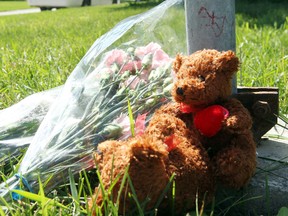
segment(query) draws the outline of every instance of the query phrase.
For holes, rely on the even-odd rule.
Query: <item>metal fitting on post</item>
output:
[[[264,118],[268,116],[271,112],[271,108],[268,102],[264,101],[256,101],[253,105],[252,107],[253,113],[256,117],[260,118]]]

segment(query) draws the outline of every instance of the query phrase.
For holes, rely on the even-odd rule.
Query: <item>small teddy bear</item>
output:
[[[167,209],[173,199],[173,208],[178,213],[195,207],[196,203],[209,203],[214,195],[217,182],[236,189],[243,187],[253,175],[256,165],[256,148],[251,131],[252,121],[249,113],[238,100],[231,98],[231,79],[238,69],[239,63],[238,59],[232,51],[220,52],[213,50],[202,50],[187,56],[177,55],[173,65],[176,78],[173,84],[172,95],[174,100],[160,107],[153,115],[143,135],[134,137],[124,141],[106,141],[97,146],[100,153],[95,154],[96,166],[99,170],[103,189],[110,191],[113,202],[118,203],[120,213],[133,209],[135,203],[131,194],[135,193],[140,204],[145,204],[145,210],[156,208],[160,210]],[[103,193],[101,187],[97,187],[89,205],[93,213],[93,206],[103,204]],[[127,173],[131,181],[127,183],[125,187],[121,184],[121,179]],[[113,188],[109,189],[113,184]]]
[[[177,55],[173,66],[177,79],[173,87],[172,94],[175,101],[180,104],[181,110],[185,113],[192,113],[194,122],[193,126],[198,132],[198,138],[209,154],[217,180],[225,186],[238,189],[246,185],[256,169],[256,147],[251,130],[252,126],[252,120],[249,111],[236,99],[231,97],[232,88],[231,85],[231,80],[233,76],[237,71],[239,66],[239,60],[232,51],[220,52],[213,50],[205,50],[197,52],[190,56],[185,57]]]

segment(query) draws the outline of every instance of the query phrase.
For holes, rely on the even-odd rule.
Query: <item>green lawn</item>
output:
[[[0,71],[1,75],[0,80],[0,109],[8,106],[33,93],[54,87],[63,83],[76,65],[89,48],[98,37],[106,32],[125,17],[147,10],[152,5],[145,7],[129,7],[125,4],[118,6],[74,8],[64,9],[53,12],[49,11],[40,13],[6,17],[0,17],[0,41],[1,53]],[[241,73],[238,77],[238,84],[248,86],[276,86],[280,88],[280,99],[281,111],[288,113],[287,101],[288,91],[286,87],[287,77],[287,52],[288,47],[287,26],[288,21],[286,17],[288,13],[288,3],[257,3],[250,4],[243,2],[236,1],[237,45],[237,53],[242,61]],[[6,2],[0,4],[14,4],[25,5],[26,2]]]
[[[26,1],[0,1],[0,12],[3,11],[8,11],[13,10],[24,9],[31,8]]]
[[[132,7],[127,4],[108,6],[61,9],[53,12],[47,11],[35,14],[1,17],[0,22],[0,109],[7,107],[33,93],[52,88],[63,84],[69,75],[96,39],[108,31],[117,23],[126,17],[143,12],[152,7],[151,5],[134,6]],[[280,88],[280,104],[281,112],[288,114],[288,91],[287,87],[288,55],[288,4],[283,1],[283,3],[272,3],[268,1],[258,1],[254,3],[238,0],[236,4],[236,26],[237,54],[242,62],[241,68],[238,78],[238,85],[247,86],[275,86]],[[69,188],[62,186],[54,197],[55,202],[48,204],[46,199],[40,194],[39,201],[27,206],[20,204],[11,211],[18,215],[32,215],[31,211],[45,215],[45,211],[60,215],[70,215],[80,206],[76,201],[72,202]],[[89,180],[84,173],[77,181],[80,187],[91,191]],[[66,206],[67,210],[59,204],[63,202]],[[0,2],[0,8],[3,9],[2,4],[7,2]],[[16,2],[21,5],[27,2]]]
[[[33,93],[54,87],[63,84],[68,76],[72,71],[83,56],[97,38],[108,31],[117,23],[126,17],[142,12],[148,9],[147,7],[139,7],[129,8],[127,3],[119,6],[72,8],[53,11],[46,11],[41,13],[1,17],[0,22],[0,49],[0,75],[0,95],[1,99],[0,104],[0,108],[6,107]]]
[[[236,1],[236,33],[237,53],[242,62],[241,71],[238,77],[238,85],[247,86],[263,86],[278,87],[280,92],[280,111],[286,114],[288,113],[288,90],[287,85],[288,77],[287,78],[288,65],[288,3],[283,1],[283,3],[269,3],[269,1],[246,4],[242,4],[238,1]]]

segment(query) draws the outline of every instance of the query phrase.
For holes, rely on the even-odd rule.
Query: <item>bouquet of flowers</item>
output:
[[[37,191],[39,178],[47,183],[44,189],[49,190],[67,178],[69,169],[74,173],[94,166],[92,154],[97,148],[98,143],[108,139],[125,139],[132,135],[142,133],[154,110],[170,98],[170,93],[173,77],[171,70],[172,55],[185,48],[185,31],[184,10],[182,0],[167,0],[156,7],[142,14],[125,19],[96,41],[77,66],[66,82],[60,94],[49,110],[37,131],[21,163],[17,174],[0,185],[0,196],[9,201],[11,189],[24,185],[29,191]],[[178,25],[179,35],[169,25],[175,18],[179,19]],[[171,41],[178,41],[173,46],[171,46]],[[12,194],[13,199],[17,199],[17,194]],[[163,45],[167,47],[164,52]]]

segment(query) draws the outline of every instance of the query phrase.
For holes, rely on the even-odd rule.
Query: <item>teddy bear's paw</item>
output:
[[[251,116],[249,112],[241,103],[241,102],[234,98],[232,98],[225,103],[224,106],[229,110],[230,114],[229,116],[224,123],[224,127],[229,131],[233,133],[240,134],[244,131],[250,130],[252,126],[252,120]]]
[[[226,186],[238,189],[246,185],[252,176],[255,170],[256,163],[253,157],[250,158],[247,154],[248,153],[238,148],[233,147],[233,148],[224,149],[223,151],[219,152],[215,159],[217,180]]]
[[[154,137],[155,137],[165,143],[165,139],[173,134],[178,137],[188,137],[190,133],[184,121],[178,118],[173,116],[166,113],[160,113],[156,115],[154,115],[154,116],[149,123],[148,127],[146,129],[146,133]]]

